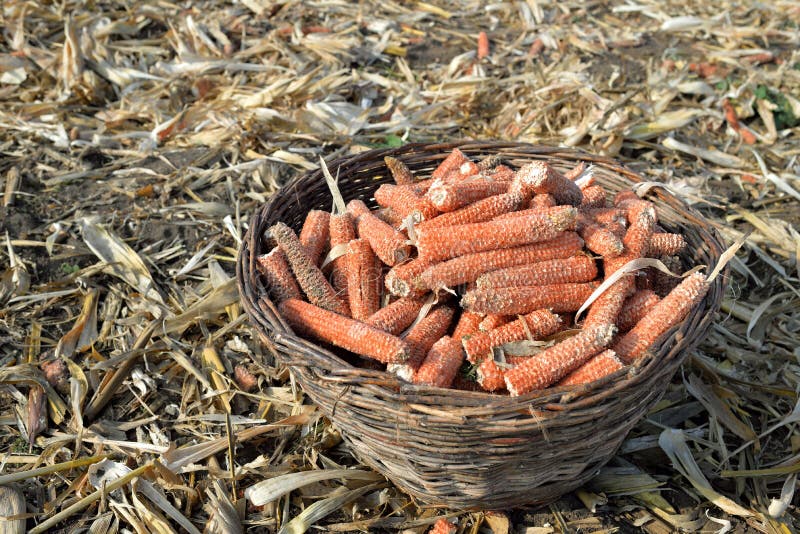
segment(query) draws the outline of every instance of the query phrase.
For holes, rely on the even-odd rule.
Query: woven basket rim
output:
[[[694,316],[708,314],[718,309],[727,276],[727,267],[712,283],[718,290],[710,292],[680,325],[673,327],[647,355],[636,363],[590,384],[544,389],[515,397],[480,391],[466,391],[407,383],[388,372],[363,369],[352,365],[327,349],[294,334],[282,318],[275,305],[262,292],[263,306],[258,306],[253,298],[256,294],[246,282],[256,276],[253,250],[257,231],[262,231],[259,222],[300,182],[320,174],[319,169],[296,176],[278,191],[252,216],[248,230],[237,257],[237,280],[242,301],[252,323],[264,341],[295,347],[310,358],[303,361],[288,358],[271,346],[280,361],[291,368],[324,365],[326,380],[372,388],[380,398],[408,405],[412,410],[451,420],[483,415],[492,411],[530,413],[544,411],[565,412],[590,407],[643,382],[663,364],[663,355],[656,357],[662,347],[675,344],[680,338],[680,328]],[[415,154],[433,152],[422,159],[433,165],[456,147],[467,153],[479,151],[485,154],[517,150],[521,155],[546,160],[562,158],[599,165],[633,183],[645,181],[639,174],[616,160],[579,150],[515,142],[462,140],[444,143],[411,143],[398,148],[375,149],[326,161],[327,166],[336,177],[338,168],[383,160],[386,155],[405,160],[414,159]],[[656,203],[665,203],[684,213],[689,224],[702,227],[720,247],[715,256],[721,255],[722,238],[713,226],[705,224],[702,215],[662,187],[654,186],[647,191]],[[439,410],[435,407],[452,404],[455,399],[473,400],[464,403],[467,407],[479,401],[481,406],[458,409],[451,406]],[[339,179],[346,179],[347,175],[340,175]]]

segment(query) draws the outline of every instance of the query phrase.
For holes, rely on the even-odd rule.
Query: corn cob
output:
[[[489,172],[491,173],[484,175],[489,179],[500,182],[508,182],[509,186],[513,181],[516,174],[513,170],[508,167],[504,165],[499,165]]]
[[[548,260],[532,264],[493,271],[480,276],[476,282],[477,288],[482,289],[496,287],[528,286],[554,284],[574,282],[587,282],[593,280],[597,277],[597,265],[593,259],[585,255],[578,255],[567,258]]]
[[[575,181],[585,171],[586,167],[586,163],[581,160],[576,166],[569,170],[563,173],[564,177],[571,181]]]
[[[279,222],[270,227],[270,232],[273,238],[284,253],[300,287],[312,304],[343,315],[347,315],[349,311],[344,301],[338,297],[335,291],[328,282],[321,271],[310,259],[295,233],[285,224]]]
[[[523,316],[509,323],[505,324],[487,332],[477,332],[463,341],[464,348],[467,354],[467,359],[471,362],[476,362],[490,356],[493,348],[510,342],[524,340],[530,334],[534,340],[540,339],[557,331],[560,325],[560,318],[556,315],[547,310],[541,309]]]
[[[458,168],[450,171],[441,178],[442,182],[450,184],[457,183],[469,178],[479,175],[480,170],[476,164],[471,161],[467,161]]]
[[[424,301],[420,299],[403,297],[378,310],[365,320],[364,322],[369,325],[394,335],[399,335],[413,323],[422,308]]]
[[[457,147],[451,152],[431,174],[431,178],[436,179],[440,179],[452,171],[458,171],[463,164],[471,162]]]
[[[492,358],[484,358],[481,362],[477,369],[477,381],[481,388],[487,391],[493,392],[505,388],[504,373]]]
[[[585,214],[597,223],[603,226],[616,226],[618,225],[627,226],[627,211],[617,208],[581,208],[581,213]]]
[[[657,232],[654,232],[651,236],[647,247],[646,256],[650,257],[669,256],[674,256],[681,252],[686,246],[686,242],[684,238],[681,234]]]
[[[637,217],[638,213],[642,210],[653,209],[653,203],[641,199],[637,194],[632,191],[622,191],[614,197],[614,206],[626,211],[628,222],[632,224]],[[653,215],[657,223],[657,218],[654,210]]]
[[[651,308],[660,301],[660,297],[656,293],[651,290],[646,289],[644,290],[639,290],[625,301],[618,315],[616,323],[620,332],[626,332],[647,314]]]
[[[419,282],[424,288],[437,289],[443,287],[452,287],[475,280],[484,273],[494,270],[542,261],[552,258],[566,258],[579,252],[583,245],[583,241],[574,232],[565,232],[554,239],[534,244],[463,255],[449,260],[431,265],[420,274]]]
[[[372,213],[380,220],[388,225],[394,229],[399,229],[404,223],[404,221],[400,214],[391,208],[379,208]]]
[[[452,226],[487,221],[501,214],[511,212],[520,208],[523,202],[523,196],[516,193],[494,195],[477,201],[469,205],[454,211],[441,214],[430,220],[424,221],[417,225],[415,229],[422,229],[434,227]]]
[[[307,335],[366,357],[372,358],[384,363],[402,362],[408,359],[411,349],[404,340],[355,320],[335,313],[297,299],[289,299],[280,304],[279,308],[282,315],[295,330],[302,335]]]
[[[408,331],[404,339],[409,348],[409,356],[404,362],[388,366],[387,370],[410,382],[433,344],[445,334],[448,330],[454,314],[453,308],[441,305],[434,308]]]
[[[639,205],[635,215],[622,241],[625,248],[624,254],[633,258],[643,257],[646,251],[656,223],[656,216],[654,207],[648,202],[643,202],[647,205]]]
[[[506,193],[508,189],[508,183],[479,179],[449,184],[433,185],[426,194],[426,198],[438,210],[444,212],[451,212],[477,201],[491,196]]]
[[[489,250],[501,249],[543,241],[554,238],[561,232],[573,226],[578,212],[572,209],[557,213],[544,215],[538,214],[507,219],[440,228],[420,229],[417,233],[417,247],[420,258],[432,262]]]
[[[450,387],[464,359],[461,342],[448,336],[444,336],[433,344],[413,378],[413,382],[439,387]]]
[[[461,315],[452,335],[453,339],[461,341],[463,337],[469,336],[478,331],[479,325],[484,318],[479,314],[463,311]]]
[[[517,179],[523,186],[528,187],[536,193],[547,193],[552,194],[558,204],[568,204],[576,206],[580,205],[583,197],[581,189],[574,183],[544,161],[535,161],[525,165],[517,171]]]
[[[496,314],[486,314],[478,325],[478,332],[488,332],[507,324],[515,319],[515,316]]]
[[[605,208],[607,199],[605,189],[599,185],[592,185],[582,189],[583,197],[581,204],[581,208]]]
[[[612,325],[604,325],[594,328],[584,329],[575,335],[556,344],[505,373],[506,387],[512,396],[518,396],[534,390],[540,390],[553,384],[579,367],[607,346],[613,338],[616,328]]]
[[[319,266],[329,239],[330,213],[319,210],[311,210],[307,215],[300,233],[299,238],[300,242],[306,250],[309,258],[313,264]]]
[[[409,216],[413,218],[414,222],[419,222],[433,218],[439,213],[438,209],[434,206],[428,198],[416,195],[410,188],[402,186],[398,186],[390,184],[382,184],[374,193],[375,200],[381,207],[390,208],[403,219]]]
[[[607,289],[591,304],[582,328],[589,328],[595,326],[606,324],[616,324],[617,318],[625,300],[632,288],[632,280],[627,276],[618,280]]]
[[[422,273],[431,266],[431,263],[417,258],[415,258],[407,262],[396,265],[385,275],[385,285],[388,291],[393,295],[404,297],[421,295],[427,290],[421,279]]]
[[[501,214],[494,218],[497,220],[503,220],[522,217],[527,217],[535,215],[540,216],[560,217],[572,212],[575,208],[569,206],[565,206],[553,205],[555,206],[550,206],[530,208],[518,211],[510,212]],[[577,211],[576,213],[576,223],[577,221]],[[574,227],[569,228],[574,230]]]
[[[613,348],[624,363],[629,364],[642,357],[658,338],[672,327],[681,322],[695,305],[701,301],[710,287],[709,283],[701,273],[695,273],[685,278],[681,283],[659,302],[628,332],[622,335]]]
[[[393,266],[405,260],[410,255],[410,248],[404,236],[370,212],[366,205],[361,200],[352,200],[347,205],[347,209],[356,217],[358,236],[367,240],[375,253],[385,265]]]
[[[457,530],[456,524],[455,525],[444,518],[441,518],[436,521],[427,534],[455,534]]]
[[[624,367],[624,365],[619,359],[613,350],[608,349],[595,356],[557,383],[557,386],[564,386],[584,384],[596,381]]]
[[[588,283],[574,283],[504,288],[478,289],[466,292],[461,302],[462,306],[467,310],[478,313],[517,314],[525,314],[536,310],[545,308],[557,313],[572,312],[578,310],[583,303],[597,286],[596,282]]]
[[[351,240],[356,239],[356,235],[353,218],[350,213],[346,212],[339,215],[331,215],[329,225],[330,247],[332,250],[338,246],[346,246]],[[333,288],[346,300],[347,284],[347,255],[343,254],[332,261],[330,277]]]
[[[347,273],[348,281],[347,290],[351,314],[354,319],[363,321],[380,309],[381,288],[383,284],[382,275],[382,265],[366,241],[361,239],[356,239],[349,242],[347,246]]]
[[[624,246],[621,240],[609,230],[602,226],[593,222],[590,218],[582,213],[578,214],[578,222],[577,227],[579,235],[583,238],[587,248],[591,251],[604,257],[613,257],[621,255],[624,250]]]
[[[397,185],[414,184],[414,179],[413,175],[407,166],[402,161],[390,156],[385,156],[384,161]]]
[[[555,199],[552,195],[545,193],[541,194],[537,194],[532,197],[529,204],[529,209],[539,209],[553,207],[557,205]]]
[[[264,277],[267,283],[267,287],[274,300],[279,303],[285,300],[294,298],[298,299],[302,298],[300,290],[290,269],[284,254],[279,247],[275,247],[267,254],[261,255],[256,258],[256,265],[259,271]]]

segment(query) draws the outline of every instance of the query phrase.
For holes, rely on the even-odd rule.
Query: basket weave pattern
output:
[[[309,209],[331,209],[331,197],[320,170],[300,176],[276,193],[253,217],[238,258],[237,275],[243,304],[262,340],[289,369],[307,394],[340,429],[356,457],[425,503],[463,509],[493,509],[549,502],[589,481],[613,455],[629,431],[660,398],[683,359],[704,336],[723,296],[725,275],[717,277],[705,299],[682,324],[670,331],[649,357],[594,384],[570,388],[555,388],[518,397],[417,386],[403,382],[388,373],[355,367],[327,349],[295,336],[274,308],[255,266],[255,257],[271,248],[263,233],[272,224],[281,220],[298,231]],[[375,150],[327,163],[346,201],[358,197],[368,202],[378,185],[392,181],[383,161],[384,155],[400,158],[418,176],[428,175],[455,146],[474,160],[494,153],[515,168],[539,158],[564,171],[583,161],[595,165],[595,180],[611,192],[628,189],[642,178],[612,160],[572,150],[515,143],[464,142],[432,145],[407,145],[398,149]],[[715,265],[723,250],[719,234],[698,213],[659,187],[648,196],[657,205],[660,226],[683,234],[689,245],[682,257],[684,265]]]

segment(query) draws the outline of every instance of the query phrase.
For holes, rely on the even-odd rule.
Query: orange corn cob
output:
[[[402,161],[390,156],[385,156],[384,161],[391,173],[393,178],[398,185],[414,184],[414,179],[413,175],[407,166]]]
[[[394,229],[398,229],[403,225],[404,221],[401,215],[391,208],[381,208],[372,212],[377,218],[385,223]]]
[[[492,358],[484,358],[481,362],[477,369],[477,381],[481,388],[487,391],[493,392],[505,388],[504,373]]]
[[[625,301],[618,315],[616,324],[621,332],[625,332],[629,330],[640,320],[660,301],[660,297],[651,290],[645,289],[638,291]]]
[[[460,342],[463,337],[471,335],[479,330],[479,325],[484,318],[479,314],[472,313],[467,311],[463,311],[455,328],[452,337]]]
[[[582,328],[589,328],[595,326],[606,324],[616,324],[617,318],[625,300],[632,288],[632,281],[630,277],[624,277],[618,280],[602,293],[591,305]]]
[[[285,224],[279,222],[270,227],[270,232],[273,238],[284,253],[299,285],[312,304],[347,316],[349,311],[344,301],[338,297],[335,291],[326,279],[322,272],[310,259],[295,233]]]
[[[604,257],[613,257],[618,256],[623,253],[624,249],[623,243],[616,235],[606,228],[593,222],[589,217],[581,213],[578,216],[578,232],[584,240],[587,248],[591,251]]]
[[[393,295],[402,297],[415,296],[421,296],[426,290],[425,285],[422,283],[421,274],[432,265],[431,263],[417,258],[415,258],[407,262],[396,265],[386,274],[385,281],[385,285],[388,291]]]
[[[563,173],[564,177],[572,181],[576,180],[586,169],[586,162],[581,161],[573,168]]]
[[[352,215],[346,212],[339,215],[331,215],[329,225],[330,246],[331,250],[340,245],[345,246],[352,240],[356,238],[354,223]],[[331,274],[330,279],[335,290],[346,299],[347,283],[347,256],[345,254],[338,257],[331,262]]]
[[[535,310],[547,308],[557,313],[573,312],[579,309],[583,303],[597,286],[597,283],[574,283],[503,288],[478,289],[467,292],[462,299],[461,303],[464,308],[470,311],[480,313],[513,314],[526,314]]]
[[[477,201],[493,195],[506,193],[508,189],[508,183],[481,179],[476,179],[457,183],[434,185],[428,191],[425,196],[437,210],[444,212],[451,212]]]
[[[433,344],[443,336],[448,330],[454,314],[453,308],[441,305],[434,308],[410,329],[404,339],[410,349],[408,359],[401,363],[391,365],[386,369],[404,379],[410,382]]]
[[[581,204],[581,208],[605,208],[607,199],[605,189],[599,185],[592,185],[582,189],[583,197]]]
[[[549,240],[555,237],[561,232],[573,226],[578,212],[574,209],[569,209],[562,212],[544,215],[539,214],[485,222],[440,228],[420,229],[417,233],[417,247],[420,258],[432,262],[484,251],[501,249]]]
[[[436,522],[430,529],[427,534],[455,534],[457,530],[456,524],[455,525],[444,518],[439,518]]]
[[[275,247],[270,253],[258,256],[256,259],[258,271],[265,277],[267,283],[267,287],[274,300],[279,303],[285,300],[294,298],[298,299],[302,298],[300,290],[290,269],[285,256],[279,247]]]
[[[398,186],[390,184],[382,184],[374,193],[375,201],[381,206],[390,208],[402,218],[412,216],[415,222],[419,222],[423,220],[428,220],[436,216],[439,212],[429,199],[416,195],[410,188],[402,186]]]
[[[480,170],[476,164],[471,161],[467,161],[458,168],[450,171],[441,178],[441,182],[451,184],[461,182],[468,178],[475,177],[480,174]]]
[[[545,193],[537,194],[532,197],[529,204],[529,209],[537,209],[553,207],[557,205],[555,199],[552,195]]]
[[[440,179],[452,171],[458,171],[464,163],[470,163],[470,160],[457,148],[451,152],[431,174],[431,178],[436,179]]]
[[[552,194],[558,204],[568,204],[576,206],[580,205],[583,197],[581,189],[571,180],[567,178],[547,163],[543,161],[535,161],[525,165],[517,171],[517,179],[523,186],[528,187],[536,193],[547,193]]]
[[[422,308],[424,301],[420,299],[403,297],[378,310],[364,321],[366,324],[395,335],[399,335],[413,323]]]
[[[682,234],[656,232],[651,235],[646,254],[648,257],[671,256],[676,255],[686,247],[686,242]]]
[[[564,386],[584,384],[596,381],[624,367],[624,365],[613,350],[608,349],[595,356],[560,381],[556,386]]]
[[[520,208],[524,199],[520,193],[509,193],[495,195],[479,200],[469,205],[454,211],[441,214],[430,220],[424,221],[414,228],[418,229],[436,227],[451,226],[488,221],[501,214],[514,211]]]
[[[319,265],[328,242],[329,238],[330,213],[319,210],[310,210],[307,215],[299,236],[300,242],[306,250],[307,254],[314,265]]]
[[[674,289],[651,309],[630,331],[622,335],[613,348],[624,363],[629,364],[642,357],[659,337],[684,319],[692,308],[701,301],[710,287],[709,283],[701,273],[694,273],[686,278]]]
[[[450,387],[464,359],[462,348],[459,341],[448,336],[444,336],[433,344],[413,378],[413,382],[439,387]]]
[[[489,179],[500,182],[508,182],[509,186],[513,181],[515,177],[516,173],[510,168],[504,165],[498,165],[487,174],[484,175]]]
[[[507,365],[514,367],[523,363],[532,357],[536,356],[522,355],[512,355],[506,354],[504,357]]]
[[[402,362],[408,359],[411,350],[406,341],[358,321],[335,313],[296,299],[290,299],[282,302],[279,308],[282,315],[293,328],[301,335],[307,335],[360,355],[386,363]]]
[[[560,318],[556,315],[547,310],[541,309],[523,316],[518,319],[487,332],[477,332],[462,342],[467,355],[467,359],[471,362],[477,362],[491,355],[492,349],[507,343],[526,339],[529,332],[534,340],[540,339],[557,331],[560,325]]]
[[[380,309],[381,288],[383,284],[382,275],[382,265],[366,241],[361,239],[356,239],[349,242],[347,246],[347,282],[347,290],[351,314],[354,319],[363,321]]]
[[[583,247],[583,242],[574,232],[565,232],[553,239],[534,244],[463,255],[449,260],[431,265],[419,275],[419,283],[424,287],[434,289],[445,287],[453,287],[457,285],[473,281],[483,274],[494,270],[542,261],[552,258],[565,258],[576,254]]]
[[[617,208],[581,208],[581,213],[587,215],[597,223],[603,226],[615,225],[614,226],[620,225],[627,226],[627,211]]]
[[[641,204],[637,209],[636,214],[622,241],[625,248],[624,254],[633,258],[642,257],[646,251],[656,223],[655,209],[648,201],[646,206]]]
[[[478,289],[497,287],[530,286],[556,284],[574,282],[586,282],[596,279],[598,271],[595,260],[585,255],[579,255],[568,258],[548,260],[532,264],[493,271],[480,276],[475,283]]]
[[[637,194],[632,191],[623,191],[614,196],[614,206],[626,211],[628,222],[632,224],[641,210],[653,209],[653,216],[657,223],[657,216],[652,203],[641,199]]]
[[[488,332],[507,324],[513,320],[514,320],[515,316],[495,314],[486,314],[478,325],[478,332]]]
[[[477,43],[477,59],[480,60],[488,57],[490,48],[489,40],[488,36],[485,31],[481,31],[478,36]]]
[[[556,344],[505,373],[506,386],[512,396],[518,396],[534,390],[543,389],[556,382],[582,365],[607,346],[613,338],[616,328],[611,325],[605,325],[593,328],[585,329],[575,335]]]
[[[518,211],[510,212],[502,214],[496,217],[495,220],[504,220],[514,218],[533,216],[533,215],[542,216],[559,217],[572,212],[576,208],[569,206],[563,206],[556,205],[552,206],[530,208]],[[577,220],[577,212],[576,213],[576,222]],[[574,230],[574,227],[569,228]]]
[[[385,264],[392,266],[405,260],[410,255],[410,248],[404,236],[370,212],[366,205],[361,200],[353,200],[348,203],[347,208],[357,219],[357,229],[359,237],[367,240],[375,253]]]

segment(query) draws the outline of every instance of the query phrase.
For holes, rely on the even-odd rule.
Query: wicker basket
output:
[[[460,509],[495,509],[549,502],[587,482],[611,458],[629,431],[660,398],[680,364],[707,331],[724,292],[724,276],[717,277],[705,299],[682,324],[670,331],[652,354],[636,365],[584,387],[551,389],[518,397],[420,386],[404,383],[385,372],[353,367],[343,356],[294,335],[276,311],[254,266],[254,257],[269,250],[264,231],[274,222],[282,221],[298,230],[310,208],[329,210],[333,201],[319,170],[294,179],[277,193],[253,217],[238,258],[237,275],[243,303],[263,342],[274,351],[279,361],[288,366],[305,392],[341,430],[356,457],[425,503]],[[430,172],[455,146],[474,159],[498,153],[508,165],[516,167],[540,158],[565,171],[581,160],[596,165],[595,179],[612,192],[627,189],[641,178],[612,160],[569,149],[543,147],[517,143],[462,142],[375,150],[328,162],[331,173],[339,175],[339,187],[346,201],[357,197],[368,201],[379,184],[392,181],[382,159],[389,155],[399,158],[419,176]],[[660,224],[669,230],[682,232],[689,244],[683,258],[684,264],[715,266],[722,252],[721,237],[698,213],[659,187],[650,196],[658,207]]]

